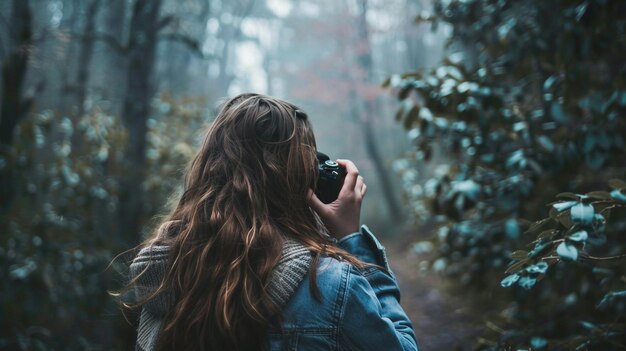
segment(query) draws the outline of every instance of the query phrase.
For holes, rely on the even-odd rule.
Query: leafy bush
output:
[[[521,285],[532,290],[513,292],[516,302],[502,311],[503,326],[490,325],[498,332],[498,341],[483,340],[486,348],[529,347],[536,349],[566,349],[607,338],[613,333],[604,323],[623,323],[623,306],[606,312],[595,308],[606,293],[609,300],[619,300],[618,281],[623,285],[624,273],[621,269],[593,270],[593,253],[603,247],[606,255],[619,255],[625,251],[625,217],[623,211],[613,211],[611,234],[602,243],[607,206],[621,206],[623,192],[614,182],[612,192],[593,192],[579,196],[599,187],[611,178],[623,178],[626,161],[626,119],[626,68],[623,64],[626,42],[625,3],[605,0],[589,1],[530,1],[449,0],[435,2],[434,13],[422,13],[417,20],[434,26],[447,24],[452,30],[447,56],[437,68],[429,72],[419,71],[391,77],[383,84],[394,91],[402,103],[396,116],[406,128],[416,147],[415,151],[394,165],[403,178],[407,198],[418,219],[434,218],[438,228],[434,242],[437,253],[431,266],[458,278],[462,284],[482,290],[498,285],[510,258],[518,260],[509,269],[503,285]],[[542,237],[526,251],[517,250],[529,240],[522,234],[528,229],[533,234],[543,225]],[[561,191],[571,191],[569,201],[543,206]],[[577,256],[575,268],[554,262],[572,261]],[[541,224],[533,224],[526,219],[547,217]],[[574,335],[587,335],[584,340],[572,341]],[[622,256],[608,261],[624,262]],[[551,278],[537,283],[544,275]],[[581,326],[579,320],[590,322]]]
[[[524,304],[516,303],[509,307],[503,322],[518,326],[499,332],[497,346],[486,349],[496,349],[523,345],[529,347],[548,350],[565,349],[585,350],[589,348],[606,350],[617,349],[626,347],[621,341],[626,335],[626,267],[623,263],[626,258],[626,247],[624,237],[626,230],[625,213],[619,209],[626,208],[626,182],[612,179],[608,184],[614,189],[610,192],[596,191],[585,194],[562,193],[557,195],[558,201],[551,204],[549,217],[534,223],[527,232],[536,238],[529,245],[531,251],[517,250],[511,254],[513,262],[506,271],[507,276],[500,282],[503,287],[518,286],[528,290],[535,288],[539,290]],[[552,283],[544,286],[539,281],[549,275]],[[618,221],[609,221],[612,211]]]
[[[0,311],[0,349],[42,350],[105,349],[131,349],[135,338],[130,331],[126,333],[129,338],[124,339],[122,330],[130,329],[107,292],[120,282],[113,270],[105,270],[114,255],[127,249],[128,239],[117,234],[115,211],[118,205],[118,183],[124,174],[119,165],[126,134],[119,117],[108,113],[102,108],[97,107],[79,118],[72,119],[49,110],[31,115],[18,128],[15,145],[3,165],[17,168],[20,175],[18,196],[11,210],[0,218],[0,278],[4,282],[0,290],[1,302]],[[192,155],[194,133],[202,123],[203,101],[195,99],[173,99],[165,95],[154,101],[155,116],[150,119],[148,149],[149,167],[144,185],[147,189],[145,219],[149,219],[162,208],[168,197],[180,183],[180,171]]]

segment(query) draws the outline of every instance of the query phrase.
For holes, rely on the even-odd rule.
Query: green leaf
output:
[[[14,264],[9,267],[9,277],[13,280],[23,280],[27,279],[30,274],[36,271],[37,265],[35,261],[29,258],[22,264]]]
[[[403,80],[408,78],[419,79],[423,76],[422,75],[420,72],[408,72],[400,75],[400,78],[403,79]],[[392,77],[393,79],[393,76]]]
[[[583,2],[582,4],[576,7],[576,20],[580,22],[586,11],[588,6],[588,4],[587,2]]]
[[[532,337],[530,343],[533,348],[537,349],[541,349],[547,346],[548,345],[548,341],[544,338],[540,337]]]
[[[620,190],[616,189],[612,191],[611,190],[610,196],[614,199],[621,202],[626,202],[626,195],[624,192],[624,190]]]
[[[517,282],[520,278],[521,277],[517,274],[513,274],[504,278],[500,283],[502,287],[509,287]]]
[[[577,242],[582,242],[587,240],[588,239],[588,235],[587,231],[583,230],[571,234],[568,238],[569,240]]]
[[[618,179],[612,179],[610,180],[609,180],[608,184],[611,188],[618,189],[626,189],[626,182],[622,180]]]
[[[608,305],[612,304],[614,301],[619,299],[626,300],[626,290],[622,290],[624,291],[616,291],[610,292],[605,295],[601,301],[597,306],[597,307],[602,308],[608,307]]]
[[[585,321],[581,321],[580,324],[584,327],[590,330],[599,330],[598,326],[590,322]]]
[[[530,259],[531,258],[535,257],[542,253],[553,244],[552,243],[551,241],[547,241],[543,242],[540,241],[535,244],[535,246],[532,251],[530,251],[528,255]]]
[[[453,191],[462,193],[464,196],[473,201],[476,201],[480,193],[481,188],[480,185],[471,179],[460,181],[453,181],[451,185],[452,185]]]
[[[568,121],[569,120],[569,116],[567,114],[564,110],[562,105],[561,104],[557,102],[553,102],[550,109],[551,113],[551,114],[556,121],[564,123]]]
[[[592,270],[592,271],[594,274],[610,276],[614,276],[615,274],[615,272],[611,269],[598,267],[594,267]]]
[[[587,193],[586,196],[588,196],[590,198],[603,200],[607,200],[611,199],[611,195],[608,192],[604,191],[592,191],[594,192]]]
[[[407,98],[409,94],[412,89],[412,85],[411,84],[407,84],[407,85],[401,88],[398,93],[398,100],[402,101],[403,100]]]
[[[522,269],[530,261],[527,259],[523,259],[525,260],[518,261],[510,265],[505,272],[505,274],[510,274],[508,273],[516,272]]]
[[[558,78],[554,75],[552,75],[544,81],[543,88],[546,91],[550,91],[552,88],[557,79]]]
[[[405,129],[410,129],[419,119],[419,115],[420,107],[416,105],[414,105],[408,112],[403,122],[403,125]]]
[[[540,239],[549,238],[554,234],[557,232],[557,231],[553,229],[549,229],[549,230],[542,231],[538,236],[537,238]]]
[[[529,290],[530,289],[534,286],[537,281],[537,278],[532,277],[528,276],[524,276],[519,279],[518,284],[525,289]]]
[[[573,245],[569,243],[565,242],[563,242],[557,247],[556,251],[559,256],[564,260],[571,261],[576,261],[578,257],[578,252],[577,248]]]
[[[528,254],[528,252],[524,250],[517,250],[511,254],[511,258],[517,260],[521,260],[527,258]]]
[[[402,106],[396,111],[395,118],[396,121],[400,121],[401,120],[403,115],[404,115],[404,109]]]
[[[572,222],[576,224],[587,225],[591,224],[593,221],[595,211],[591,204],[578,203],[578,204],[572,207],[570,213]]]
[[[557,219],[559,212],[555,208],[551,208],[549,211],[549,215],[551,219],[555,220],[559,220]]]
[[[608,208],[612,208],[614,206],[614,202],[599,202],[594,204],[593,203],[596,214],[597,213],[601,213],[606,217],[610,213],[610,209]]]
[[[528,273],[535,274],[545,274],[548,268],[548,263],[542,261],[530,266],[525,269]]]
[[[528,230],[525,232],[530,233],[536,232],[543,228],[548,222],[551,218],[547,218],[533,223],[532,224]]]
[[[573,224],[571,219],[567,212],[563,212],[558,218],[559,223],[568,229],[572,227]]]
[[[552,205],[557,211],[561,212],[565,210],[569,209],[578,204],[578,202],[576,201],[565,201],[567,202],[562,202],[556,203]]]
[[[579,198],[580,197],[576,194],[569,192],[563,192],[556,195],[557,198],[567,198],[575,200],[578,200]]]

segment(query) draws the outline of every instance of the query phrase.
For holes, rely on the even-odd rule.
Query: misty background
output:
[[[405,218],[399,186],[392,171],[392,162],[410,148],[406,134],[394,118],[397,102],[380,85],[391,74],[434,65],[441,57],[446,35],[445,29],[433,32],[427,26],[415,26],[415,15],[430,8],[429,1],[330,1],[248,0],[220,1],[193,0],[136,2],[120,0],[32,1],[18,1],[14,8],[9,0],[0,5],[4,20],[13,30],[2,32],[3,52],[8,53],[11,45],[17,45],[11,33],[28,19],[22,17],[28,8],[32,29],[22,90],[36,111],[68,124],[79,134],[82,115],[94,113],[120,117],[128,127],[128,154],[119,156],[128,168],[144,167],[144,163],[159,160],[149,149],[145,160],[140,156],[143,140],[163,137],[151,134],[150,126],[160,122],[178,126],[180,141],[197,131],[195,125],[167,111],[169,104],[191,104],[196,111],[195,122],[210,122],[220,101],[243,92],[255,92],[275,96],[297,104],[310,114],[320,150],[335,158],[349,158],[357,164],[369,185],[363,218],[381,233],[392,223],[399,223]],[[145,176],[137,175],[120,186],[129,197],[117,199],[124,212],[149,214],[141,203],[137,185]],[[127,218],[129,230],[139,231],[142,227]],[[193,150],[197,145],[197,136],[187,144]],[[81,145],[63,144],[71,149]]]

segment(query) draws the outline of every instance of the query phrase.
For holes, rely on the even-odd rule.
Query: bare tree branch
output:
[[[10,26],[7,20],[3,14],[0,14],[0,23],[4,28],[5,33],[8,33],[10,29]]]
[[[122,54],[126,54],[129,50],[132,45],[131,43],[125,43],[127,44],[122,43],[113,36],[109,34],[105,33],[96,33],[98,32],[90,34],[80,33],[72,33],[72,36],[76,38],[89,40],[90,39],[97,41],[101,41],[107,44],[117,52]]]
[[[178,18],[175,16],[170,14],[170,15],[165,16],[159,20],[157,26],[157,30],[161,30],[173,23],[177,23],[178,22]]]
[[[0,15],[0,26],[4,27],[3,29],[3,33],[9,33],[10,28],[9,24],[6,19],[1,13]],[[5,44],[3,43],[2,36],[0,36],[0,59],[2,62],[5,58],[6,54],[8,51],[8,49],[5,49]],[[8,46],[10,44],[7,44],[7,48]]]
[[[2,40],[2,38],[0,35],[0,62],[4,61],[6,57],[6,55],[7,49],[6,51],[5,46]]]
[[[216,58],[212,55],[205,54],[202,50],[201,45],[198,41],[184,34],[178,33],[165,33],[160,35],[160,39],[178,42],[184,45],[195,55],[202,59],[207,60]]]
[[[118,52],[124,54],[130,49],[132,43],[122,43],[113,36],[109,34],[105,33],[93,33],[93,39],[103,41]]]

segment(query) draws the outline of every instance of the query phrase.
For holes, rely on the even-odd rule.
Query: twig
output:
[[[159,20],[157,26],[157,30],[161,30],[165,28],[171,24],[175,22],[176,22],[177,19],[178,18],[172,15],[168,15],[166,16],[165,16]]]
[[[548,260],[553,259],[560,260],[560,257],[558,256],[545,256],[547,257],[542,257],[541,260]]]
[[[583,258],[591,260],[603,260],[601,261],[608,260],[614,260],[619,259],[626,258],[626,254],[616,255],[618,256],[599,257],[593,256],[586,254],[582,255]]]
[[[202,50],[198,41],[186,35],[178,33],[169,33],[165,34],[161,34],[159,37],[160,39],[174,41],[178,42],[184,45],[190,49],[192,53],[201,58],[206,60],[214,58],[212,55],[206,55]]]

